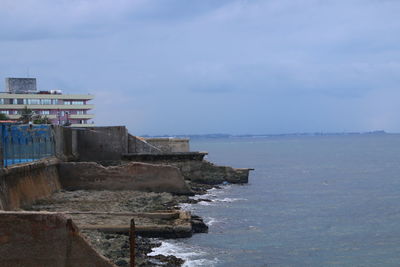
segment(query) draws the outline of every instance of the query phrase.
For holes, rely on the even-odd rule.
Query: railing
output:
[[[52,156],[55,154],[54,145],[54,138],[51,127],[50,125],[29,125],[7,124],[1,124],[1,150],[3,158],[2,160],[3,168],[15,164],[29,162]]]

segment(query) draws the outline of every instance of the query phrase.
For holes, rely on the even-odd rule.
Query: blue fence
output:
[[[6,167],[15,164],[33,161],[55,155],[54,148],[54,138],[51,127],[50,125],[28,125],[6,124],[1,124],[1,138],[2,144],[3,166]]]

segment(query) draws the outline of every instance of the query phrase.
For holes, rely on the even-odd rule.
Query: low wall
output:
[[[135,136],[128,134],[128,153],[161,153],[162,151],[158,148],[152,145],[145,141],[145,139]]]
[[[177,194],[193,194],[188,186],[178,168],[172,166],[158,165],[134,162],[117,166],[105,167],[99,164],[92,162],[65,162],[59,164],[60,181],[63,188],[67,190],[132,190],[156,192],[167,192]]]
[[[178,152],[190,152],[189,139],[181,138],[145,138],[146,142],[158,148],[163,152],[165,153]]]
[[[118,160],[121,159],[121,155],[128,152],[128,133],[126,127],[122,126],[116,126],[114,127],[93,127],[81,129],[74,129],[77,133],[77,144],[79,157],[79,161],[85,162],[88,161]]]
[[[122,155],[122,159],[125,160],[131,161],[146,162],[158,162],[165,163],[179,161],[189,161],[187,160],[202,161],[204,157],[204,156],[208,154],[207,152],[183,152],[181,153],[152,153],[130,154],[126,154]]]
[[[8,267],[15,266],[67,267],[77,266],[98,267],[115,267],[112,263],[95,251],[79,233],[78,229],[71,220],[67,220],[63,215],[55,213],[39,212],[0,212],[0,266]]]
[[[153,154],[129,154],[123,155],[123,160],[127,162],[131,161],[144,162],[148,163],[168,165],[177,167],[181,172],[185,179],[194,182],[206,184],[219,184],[224,182],[235,183],[248,183],[249,171],[253,169],[244,168],[242,169],[225,166],[219,166],[202,159],[208,153],[202,152],[189,152],[187,153],[175,153]]]
[[[5,168],[0,169],[0,210],[15,210],[30,204],[39,199],[50,196],[54,192],[61,188],[58,178],[58,172],[57,165],[60,161],[56,158],[51,158],[38,161],[15,165]]]

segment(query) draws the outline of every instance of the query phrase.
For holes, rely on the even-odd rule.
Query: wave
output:
[[[241,201],[245,201],[248,199],[242,198],[225,198],[221,199],[214,199],[213,202],[232,202]]]
[[[212,259],[206,259],[205,257],[207,254],[198,247],[188,246],[183,243],[176,241],[162,241],[160,247],[153,248],[151,252],[146,255],[151,256],[155,256],[160,254],[165,256],[172,255],[181,259],[185,260],[183,266],[187,267],[204,266],[214,266],[219,261],[216,258]]]
[[[204,219],[204,223],[205,222],[207,226],[210,226],[216,223],[220,223],[221,221],[216,219],[216,218],[211,217],[207,217]]]

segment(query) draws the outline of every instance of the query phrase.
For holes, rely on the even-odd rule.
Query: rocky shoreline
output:
[[[162,193],[131,191],[101,191],[85,190],[69,191],[61,190],[49,198],[38,201],[29,207],[25,207],[26,210],[62,212],[71,213],[80,212],[84,214],[74,218],[72,220],[87,224],[93,219],[86,215],[85,212],[94,211],[100,212],[104,211],[111,212],[148,212],[175,211],[180,209],[178,204],[185,203],[194,204],[201,201],[211,201],[207,199],[198,198],[194,199],[188,196],[182,195],[173,195],[169,193]],[[92,245],[95,249],[118,266],[129,266],[129,236],[125,233],[109,233],[96,230],[82,229],[81,232],[84,236]],[[167,266],[174,267],[181,266],[185,261],[172,255],[164,255],[148,256],[152,249],[161,245],[161,239],[148,238],[139,235],[136,239],[136,266]],[[207,233],[208,227],[203,221],[201,217],[192,214],[190,220],[193,233]],[[220,187],[206,184],[190,183],[188,184],[196,195],[205,194],[209,189]],[[140,224],[147,223],[142,219],[138,219]],[[115,222],[119,218],[113,218]],[[164,223],[157,220],[156,223]],[[103,217],[104,220],[108,219]]]

